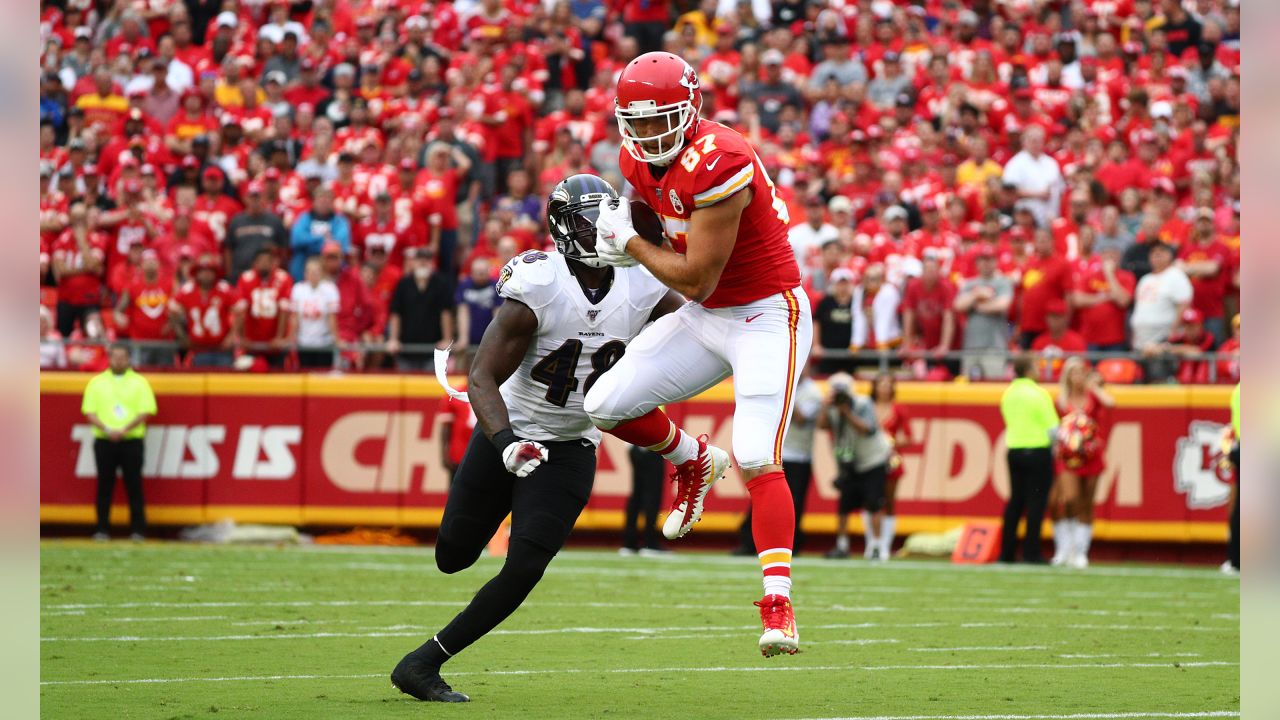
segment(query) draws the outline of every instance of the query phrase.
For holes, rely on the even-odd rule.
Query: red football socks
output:
[[[759,476],[745,483],[750,495],[752,511],[752,533],[762,568],[765,595],[774,594],[790,597],[791,579],[790,575],[795,522],[794,507],[789,486],[782,471],[774,471]]]

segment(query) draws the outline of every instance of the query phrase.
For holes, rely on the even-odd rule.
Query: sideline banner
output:
[[[158,524],[194,524],[221,520],[299,524],[437,526],[447,491],[448,475],[441,463],[440,408],[444,391],[430,377],[301,375],[159,374],[150,377],[160,410],[148,427],[144,472],[149,521]],[[1225,542],[1231,487],[1217,471],[1218,434],[1229,419],[1229,388],[1205,386],[1111,387],[1118,402],[1105,471],[1098,486],[1097,538],[1128,541]],[[1009,485],[998,401],[1003,385],[902,383],[898,393],[917,445],[904,451],[905,472],[897,493],[900,533],[945,531],[968,520],[999,519]],[[95,482],[91,429],[80,413],[81,396],[90,374],[45,372],[41,377],[41,521],[52,523],[92,523]],[[626,445],[606,435],[592,498],[577,527],[592,530],[620,529],[631,480]],[[695,434],[707,433],[720,447],[732,447],[732,385],[726,383],[669,409],[673,419]],[[835,470],[827,437],[820,431],[815,448],[815,478],[803,527],[816,533],[835,530]],[[701,530],[736,530],[748,496],[735,469],[711,491]]]

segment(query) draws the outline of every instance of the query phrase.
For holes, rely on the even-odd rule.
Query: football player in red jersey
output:
[[[184,342],[189,351],[189,359],[191,367],[226,367],[231,365],[232,359],[230,349],[237,343],[236,336],[231,330],[230,313],[235,300],[234,290],[225,281],[218,279],[219,263],[213,254],[203,254],[196,260],[194,279],[184,284],[170,302],[170,321],[178,340]]]
[[[759,603],[764,630],[758,645],[765,656],[798,651],[798,637],[790,600],[794,507],[781,465],[781,448],[792,412],[794,389],[811,345],[812,321],[795,259],[787,239],[789,215],[754,149],[737,131],[699,117],[701,97],[697,72],[679,56],[654,51],[635,58],[620,72],[615,113],[624,144],[620,159],[622,174],[662,219],[669,247],[652,245],[636,235],[627,202],[601,204],[596,235],[600,256],[613,265],[643,264],[655,277],[693,301],[642,332],[619,363],[602,375],[587,394],[584,406],[597,426],[630,443],[660,453],[676,467],[677,495],[663,529],[669,540],[684,535],[700,517],[709,487],[727,471],[729,454],[678,429],[659,407],[688,398],[732,375],[734,380],[733,452],[751,497],[753,535],[764,574],[764,597]]]
[[[232,321],[235,335],[253,346],[248,350],[265,358],[269,365],[279,367],[285,357],[279,352],[287,343],[288,316],[293,282],[289,274],[280,268],[275,248],[263,245],[255,254],[251,268],[242,273],[237,282]]]

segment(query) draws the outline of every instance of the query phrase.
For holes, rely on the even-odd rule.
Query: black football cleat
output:
[[[440,676],[438,667],[434,667],[419,659],[414,653],[410,653],[401,660],[391,674],[391,681],[394,687],[402,692],[422,701],[456,703],[469,702],[470,698],[465,694],[454,691]]]

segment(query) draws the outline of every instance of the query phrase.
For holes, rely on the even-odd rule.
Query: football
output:
[[[648,205],[642,201],[636,200],[630,200],[633,225],[638,235],[647,241],[655,245],[661,246],[665,241],[662,222],[657,213]]]

